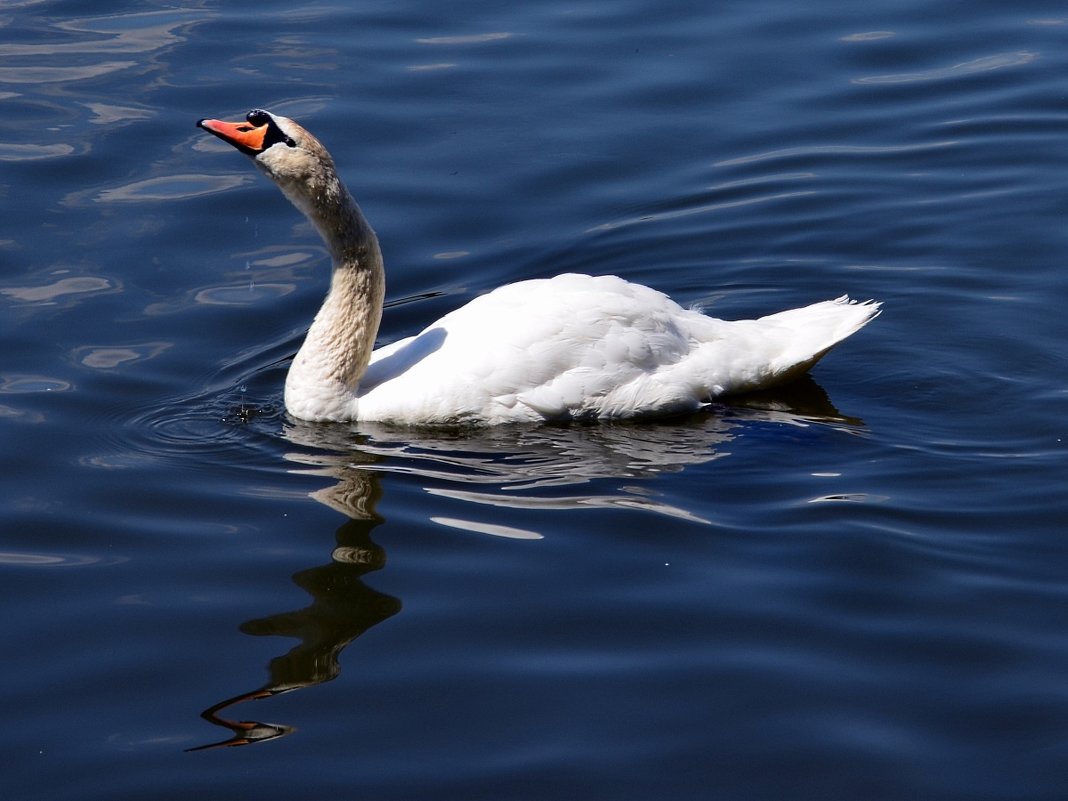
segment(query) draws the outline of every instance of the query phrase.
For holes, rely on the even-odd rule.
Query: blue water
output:
[[[476,2],[160,3],[11,1],[0,9],[0,603],[1,792],[4,799],[374,798],[379,799],[1062,799],[1068,791],[1068,314],[1068,148],[1068,16],[1062,3],[845,2]],[[651,424],[434,431],[300,424],[282,411],[283,374],[326,287],[329,259],[310,227],[239,154],[193,127],[199,117],[235,118],[257,105],[299,118],[327,144],[383,242],[390,286],[381,342],[394,341],[499,283],[569,271],[620,274],[731,319],[845,295],[883,300],[886,312],[788,390],[718,405],[707,414]]]

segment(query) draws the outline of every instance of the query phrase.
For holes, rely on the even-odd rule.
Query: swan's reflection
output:
[[[371,530],[382,521],[373,508],[380,494],[378,475],[372,472],[353,470],[342,473],[337,483],[314,494],[316,498],[347,515],[350,519],[336,531],[336,544],[329,563],[299,572],[293,576],[293,581],[313,598],[312,603],[304,608],[248,621],[240,627],[242,632],[256,636],[275,635],[299,639],[299,643],[286,653],[272,659],[269,665],[269,681],[261,687],[221,701],[203,712],[201,717],[232,732],[227,740],[189,749],[193,751],[261,742],[289,734],[293,728],[282,724],[230,719],[224,715],[227,709],[245,701],[256,700],[330,681],[340,673],[339,654],[349,643],[368,629],[399,611],[401,604],[399,600],[368,587],[361,578],[364,574],[381,568],[385,562],[385,552],[370,537]]]
[[[314,598],[308,607],[246,622],[240,629],[247,634],[297,637],[300,644],[271,661],[266,685],[215,704],[201,716],[231,731],[230,739],[191,750],[263,742],[292,732],[286,725],[230,720],[222,714],[236,704],[326,682],[339,675],[339,654],[355,637],[401,610],[401,601],[368,588],[360,577],[385,565],[385,552],[369,536],[382,520],[375,510],[385,473],[418,476],[427,493],[495,507],[561,509],[619,506],[705,523],[692,511],[661,502],[647,488],[616,486],[609,494],[591,489],[605,479],[639,480],[730,455],[723,447],[733,439],[732,430],[756,421],[796,425],[823,424],[858,431],[862,422],[842,416],[810,378],[773,393],[751,396],[716,411],[668,421],[624,424],[512,426],[446,430],[395,428],[380,425],[334,426],[287,421],[282,434],[296,449],[287,455],[295,472],[327,476],[331,483],[311,496],[349,518],[337,531],[330,563],[296,573],[293,581]],[[516,537],[517,530],[471,523],[472,530]],[[463,521],[438,519],[446,525],[463,525]]]
[[[752,394],[715,410],[672,419],[643,422],[425,429],[361,423],[352,428],[291,421],[283,432],[289,441],[312,450],[287,454],[289,460],[307,465],[308,470],[339,478],[355,470],[371,469],[380,474],[407,474],[419,478],[428,494],[489,506],[542,510],[626,507],[707,524],[695,512],[662,502],[646,485],[616,485],[610,494],[592,489],[608,479],[645,479],[728,456],[727,446],[739,426],[757,421],[796,425],[823,424],[858,430],[863,423],[840,414],[814,380],[807,378],[772,393]],[[485,523],[474,530],[486,531]]]

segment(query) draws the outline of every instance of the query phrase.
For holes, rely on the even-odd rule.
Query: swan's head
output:
[[[211,133],[250,157],[259,168],[279,185],[290,199],[304,210],[307,199],[321,193],[324,183],[336,175],[332,159],[327,151],[317,139],[294,120],[259,109],[252,109],[241,122],[228,122],[211,119],[200,119],[197,126]]]

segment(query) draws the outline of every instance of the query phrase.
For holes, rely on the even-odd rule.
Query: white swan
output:
[[[683,308],[658,291],[611,276],[562,275],[546,280],[529,280],[503,286],[442,317],[417,335],[373,351],[384,301],[384,270],[377,238],[338,176],[331,156],[318,140],[295,121],[256,108],[242,123],[203,119],[196,124],[245,153],[317,227],[333,257],[330,289],[288,373],[284,404],[292,416],[317,422],[362,420],[414,424],[527,421],[642,417],[696,410],[718,396],[767,388],[801,375],[835,345],[880,313],[877,302],[854,303],[845,297],[752,320],[726,322]]]

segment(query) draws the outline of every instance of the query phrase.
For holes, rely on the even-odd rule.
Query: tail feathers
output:
[[[788,330],[788,344],[778,356],[772,372],[778,374],[773,383],[781,383],[792,379],[807,371],[835,346],[863,327],[881,313],[881,303],[873,300],[857,302],[844,295],[834,300],[820,302],[806,307],[780,312],[762,318],[758,321]]]
[[[801,308],[793,309],[762,317],[759,321],[792,329],[803,342],[812,344],[814,350],[826,350],[860,329],[881,312],[881,303],[872,300],[857,302],[844,295],[834,300],[820,302]]]
[[[858,330],[880,313],[880,304],[873,301],[857,303],[844,296],[832,301],[826,301],[753,320],[728,322],[709,319],[705,332],[710,334],[691,356],[661,375],[670,383],[676,383],[695,397],[711,398],[762,390],[793,380],[806,372],[833,347]]]

